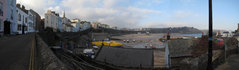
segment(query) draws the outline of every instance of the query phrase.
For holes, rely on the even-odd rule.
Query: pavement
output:
[[[33,63],[31,62],[34,62],[33,58],[34,54],[32,54],[33,49],[32,51],[31,49],[33,48],[34,44],[34,36],[33,34],[29,34],[27,35],[23,35],[8,37],[0,38],[0,56],[1,54],[0,61],[0,70],[31,70],[31,66],[33,69]]]
[[[214,70],[238,70],[239,68],[238,64],[239,66],[239,54],[234,54],[236,55],[233,55],[228,58],[227,59],[225,63],[221,65],[220,65]]]

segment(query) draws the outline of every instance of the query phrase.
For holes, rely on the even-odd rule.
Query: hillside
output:
[[[202,32],[198,29],[191,27],[177,27],[173,28],[148,28],[148,30],[146,30],[152,33],[164,33],[168,32],[175,33],[182,33],[187,34],[196,33],[200,33]]]

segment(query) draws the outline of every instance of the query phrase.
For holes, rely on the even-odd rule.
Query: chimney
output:
[[[239,30],[239,22],[238,25],[238,29],[236,30]]]
[[[16,4],[16,7],[20,8],[21,5],[20,4]]]
[[[22,9],[25,10],[25,6],[23,5],[22,4]]]

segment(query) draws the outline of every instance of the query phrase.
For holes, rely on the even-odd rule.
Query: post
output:
[[[209,0],[209,40],[208,53],[208,61],[207,70],[213,70],[212,63],[212,55],[213,57],[212,50],[212,42],[213,34],[212,36],[213,30],[213,26],[212,28],[213,24],[212,13],[212,0]]]

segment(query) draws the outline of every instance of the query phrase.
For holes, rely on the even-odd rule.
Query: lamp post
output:
[[[213,23],[212,19],[213,21],[212,14],[212,0],[209,0],[209,36],[208,41],[209,39],[208,45],[209,43],[208,50],[208,61],[207,70],[213,70],[212,63],[212,55],[213,57],[212,50],[212,38],[214,37],[212,35],[213,31],[212,33],[213,29],[213,26],[212,28],[213,24]]]

